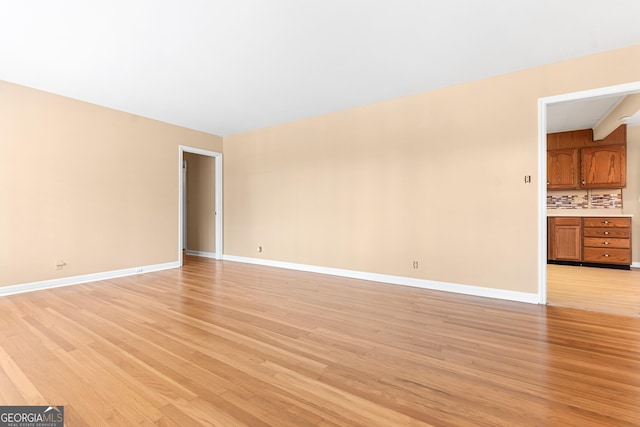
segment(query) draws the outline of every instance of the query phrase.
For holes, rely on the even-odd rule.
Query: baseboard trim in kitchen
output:
[[[528,293],[452,283],[381,274],[325,267],[294,263],[277,261],[229,255],[224,255],[223,260],[268,266],[330,275],[371,281],[404,286],[408,286],[454,293],[534,304],[539,304],[539,298],[537,294]]]
[[[81,275],[48,280],[5,286],[0,288],[0,297],[28,292],[86,283],[101,281],[122,277],[171,269],[180,267],[180,262],[170,262],[167,263],[143,266],[90,274]]]
[[[185,250],[185,253],[188,255],[203,257],[208,258],[216,259],[216,253],[210,252],[199,251],[189,250]]]

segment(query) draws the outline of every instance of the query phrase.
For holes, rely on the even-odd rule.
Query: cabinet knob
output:
[[[581,180],[583,181],[581,182],[584,187],[585,184],[585,180]]]
[[[604,234],[607,235],[610,233],[607,231],[605,231]]]
[[[602,244],[607,245],[610,243],[607,241],[606,241]]]
[[[609,257],[609,254],[604,254],[604,257]]]
[[[609,222],[610,221],[607,220],[603,221],[603,224],[608,224]]]

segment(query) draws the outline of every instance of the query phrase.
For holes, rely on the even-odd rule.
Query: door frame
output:
[[[547,116],[547,106],[551,104],[617,95],[626,95],[640,92],[640,81],[629,83],[552,96],[539,98],[538,103],[538,192],[539,196],[538,205],[538,292],[539,304],[547,304],[547,276],[546,272],[547,258],[547,212],[546,203],[547,193],[546,184]]]
[[[187,220],[188,216],[187,205],[187,197],[186,197],[188,186],[187,180],[188,174],[188,163],[186,159],[183,159],[182,163],[183,167],[181,171],[182,173],[182,177],[181,190],[183,195],[182,200],[182,216],[185,220],[182,223],[182,250],[186,252],[188,243],[187,238]]]
[[[183,235],[186,224],[186,216],[184,210],[184,204],[186,199],[184,178],[183,174],[184,152],[201,155],[214,158],[215,162],[215,181],[213,186],[215,190],[215,258],[219,260],[223,258],[223,194],[222,153],[181,145],[179,145],[178,171],[179,183],[178,181],[179,196],[178,205],[179,209],[178,216],[178,257],[179,265],[182,266],[183,262],[182,249],[184,236]]]

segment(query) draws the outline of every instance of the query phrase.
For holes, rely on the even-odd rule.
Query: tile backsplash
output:
[[[588,209],[588,198],[586,194],[565,194],[559,195],[548,193],[547,196],[547,209]]]
[[[614,190],[580,190],[558,191],[548,191],[547,196],[547,209],[618,209],[622,208],[622,190],[616,189]]]
[[[591,208],[602,208],[607,209],[622,208],[622,194],[620,190],[612,190],[615,191],[620,191],[616,193],[610,192],[605,193],[600,191],[601,192],[593,192],[590,196],[590,202]]]

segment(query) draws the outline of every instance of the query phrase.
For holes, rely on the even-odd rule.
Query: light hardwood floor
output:
[[[572,309],[524,304],[229,262],[188,257],[184,268],[0,298],[0,404],[65,405],[66,426],[160,425],[165,426],[427,426],[640,426],[640,319]]]
[[[547,299],[549,305],[577,308],[581,309],[636,317],[640,316],[640,270],[621,270],[591,267],[558,265],[548,264],[547,269]]]

